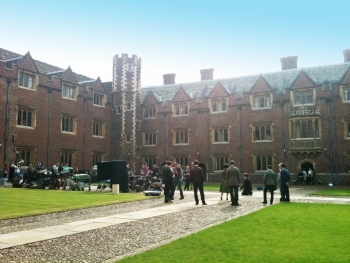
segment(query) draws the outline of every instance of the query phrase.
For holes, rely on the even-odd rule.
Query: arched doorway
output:
[[[307,160],[306,160],[302,162],[301,163],[300,167],[301,171],[305,171],[307,174],[306,184],[309,185],[315,184],[314,183],[314,167],[313,163]],[[309,171],[311,168],[312,176],[309,176]]]

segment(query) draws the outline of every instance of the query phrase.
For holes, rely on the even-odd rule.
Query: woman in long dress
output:
[[[220,188],[221,196],[220,200],[222,200],[224,192],[225,194],[226,192],[226,200],[228,200],[228,196],[229,190],[227,186],[226,185],[226,176],[228,165],[226,162],[224,165],[224,170],[222,171],[221,182]]]

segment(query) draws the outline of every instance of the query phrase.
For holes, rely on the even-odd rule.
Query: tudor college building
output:
[[[92,78],[76,73],[70,67],[64,69],[34,59],[29,52],[22,55],[0,48],[0,171],[6,161],[9,165],[23,159],[24,165],[42,163],[47,167],[59,162],[90,171],[95,163],[121,159],[131,163],[134,173],[138,174],[142,163],[159,164],[166,160],[176,161],[184,167],[197,159],[205,170],[208,180],[214,180],[220,174],[224,163],[234,160],[240,171],[250,175],[253,182],[261,183],[261,176],[269,163],[276,170],[279,163],[284,162],[296,181],[300,170],[312,168],[315,175],[314,183],[342,185],[350,185],[350,50],[343,50],[344,61],[337,64],[298,69],[296,56],[281,58],[281,71],[217,80],[213,79],[214,69],[200,69],[199,81],[177,84],[173,73],[163,75],[164,85],[159,86],[141,87],[141,59],[134,55],[130,57],[126,54],[116,55],[112,62],[113,80],[105,83],[99,78]]]

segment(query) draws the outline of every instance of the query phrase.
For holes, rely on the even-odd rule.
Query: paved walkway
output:
[[[180,202],[182,203],[165,204],[162,206],[146,209],[128,213],[117,214],[109,216],[74,222],[53,226],[15,232],[0,235],[0,249],[23,245],[26,244],[75,234],[101,228],[124,223],[173,213],[198,208],[193,202]],[[350,198],[310,197],[305,195],[305,193],[298,193],[295,189],[291,189],[291,196],[292,200],[313,200],[317,202],[317,200],[339,201],[350,205]],[[219,201],[219,193],[210,194],[213,192],[206,192],[206,201],[208,205],[214,205],[223,202],[228,202],[226,201]],[[262,200],[263,192],[261,191],[254,191],[254,197],[261,197]],[[240,196],[240,199],[250,198],[245,196]],[[185,192],[185,194],[193,194],[191,190],[190,192]],[[279,194],[276,194],[276,199],[279,199]]]

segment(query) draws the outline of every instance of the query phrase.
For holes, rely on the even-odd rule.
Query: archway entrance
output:
[[[314,183],[314,168],[312,163],[305,161],[307,162],[302,163],[301,166],[301,171],[305,171],[307,175],[306,182],[304,183],[311,185]],[[309,171],[311,169],[312,176],[310,176]]]

